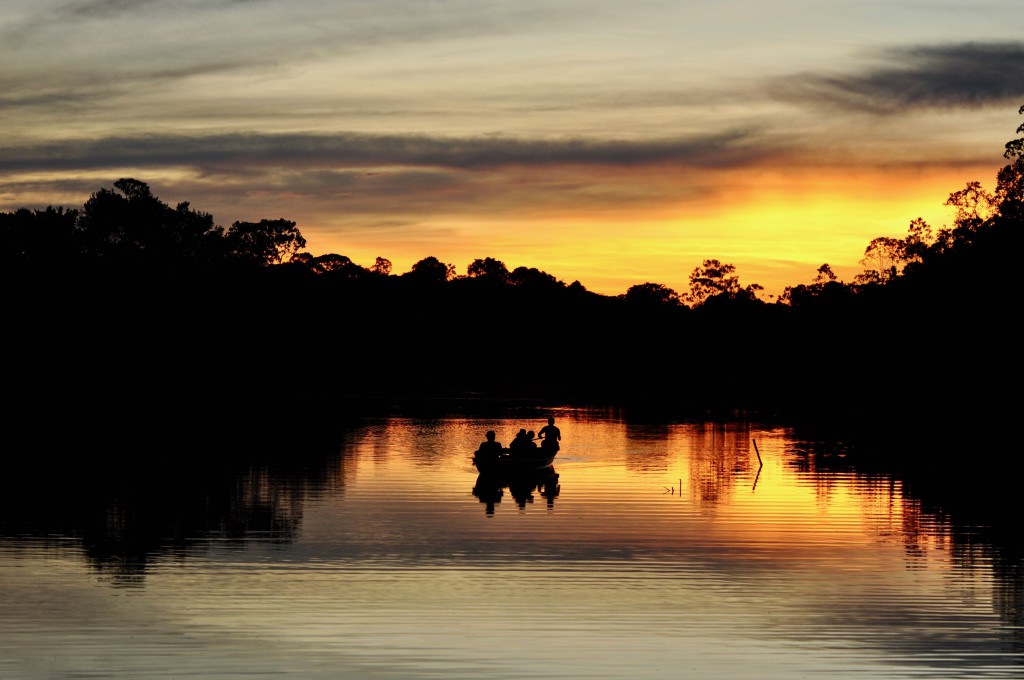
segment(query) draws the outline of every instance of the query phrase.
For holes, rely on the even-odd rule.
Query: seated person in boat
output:
[[[502,444],[495,440],[496,435],[494,431],[490,430],[485,433],[486,440],[479,445],[476,455],[479,459],[484,459],[489,461],[498,459],[501,455],[502,451]]]
[[[516,436],[509,446],[509,453],[512,458],[518,458],[529,459],[535,457],[538,446],[534,441],[534,433],[525,431],[523,428]]]
[[[512,441],[509,445],[509,450],[513,452],[523,450],[528,448],[532,442],[532,438],[528,438],[528,432],[524,428],[519,430]]]

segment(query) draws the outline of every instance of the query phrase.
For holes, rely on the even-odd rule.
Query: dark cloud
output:
[[[287,167],[367,168],[390,166],[466,169],[508,166],[599,165],[627,166],[667,164],[703,168],[738,167],[764,160],[780,153],[773,142],[746,130],[692,138],[641,141],[576,138],[547,140],[500,137],[447,138],[412,135],[316,134],[225,134],[205,136],[134,136],[110,137],[93,141],[50,142],[28,146],[0,146],[0,169],[10,171],[180,166],[222,172],[228,168],[243,174],[246,168]]]
[[[106,105],[112,107],[137,95],[144,95],[159,91],[175,81],[186,80],[194,77],[228,73],[252,69],[254,65],[238,62],[216,62],[184,64],[176,68],[155,69],[143,72],[128,71],[97,73],[70,72],[53,74],[28,82],[18,77],[0,75],[0,107],[10,112],[19,109],[31,110],[30,115],[40,111],[45,114],[72,114],[78,111],[88,111],[98,106]]]
[[[773,93],[786,100],[804,104],[829,105],[880,114],[894,114],[913,109],[948,108],[975,108],[1024,98],[1024,43],[969,43],[934,46],[921,46],[889,50],[881,55],[888,65],[848,75],[830,75],[808,74],[788,77],[775,82]]]

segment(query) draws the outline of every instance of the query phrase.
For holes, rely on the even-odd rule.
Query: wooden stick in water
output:
[[[763,464],[755,439],[752,439],[753,444],[755,449],[755,452],[759,461],[759,466],[763,466]]]

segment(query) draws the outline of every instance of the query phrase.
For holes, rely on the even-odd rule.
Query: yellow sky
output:
[[[413,237],[406,228],[365,233],[348,230],[346,217],[310,218],[304,231],[310,253],[339,252],[368,267],[380,255],[393,261],[395,273],[405,271],[428,254],[455,265],[460,274],[474,258],[497,257],[511,269],[518,266],[537,267],[569,283],[578,280],[592,291],[616,296],[636,283],[657,282],[684,293],[689,287],[688,275],[705,259],[713,258],[736,264],[742,285],[757,283],[765,287],[765,297],[781,293],[786,286],[811,282],[821,264],[828,262],[840,279],[849,282],[864,269],[858,262],[870,240],[878,236],[905,237],[910,220],[921,216],[936,228],[950,223],[952,212],[943,204],[948,194],[983,174],[969,175],[970,170],[909,168],[863,176],[840,169],[807,170],[765,170],[752,177],[731,177],[728,172],[717,175],[721,185],[736,187],[704,198],[674,200],[665,187],[673,181],[672,173],[640,180],[649,189],[657,181],[664,186],[652,204],[623,209],[610,205],[594,210],[573,210],[571,206],[517,206],[483,221],[479,215],[428,214],[417,220]]]

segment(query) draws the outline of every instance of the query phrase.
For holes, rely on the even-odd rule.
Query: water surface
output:
[[[10,494],[0,521],[0,678],[248,678],[261,675],[306,678],[796,678],[1004,678],[1024,676],[1021,561],[983,540],[985,527],[955,527],[905,493],[899,480],[849,469],[840,446],[808,441],[786,428],[738,419],[721,422],[633,422],[614,412],[562,409],[498,418],[377,418],[346,424],[333,445],[310,452],[303,444],[276,444],[270,455],[204,466],[194,460],[126,471],[41,478],[32,492]],[[520,426],[537,431],[552,413],[564,437],[552,474],[506,486],[478,479],[470,454],[490,428],[506,443]]]

